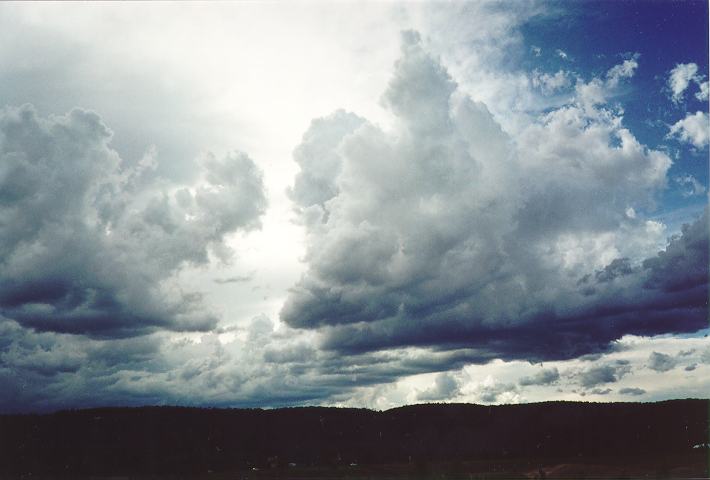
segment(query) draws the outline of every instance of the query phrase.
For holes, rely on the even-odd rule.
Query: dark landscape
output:
[[[704,478],[708,477],[709,400],[690,399],[648,403],[608,403],[552,402],[516,405],[431,404],[410,406],[383,411],[313,407],[273,409],[215,409],[170,407],[108,408],[65,411],[50,414],[0,415],[0,478],[436,478]]]

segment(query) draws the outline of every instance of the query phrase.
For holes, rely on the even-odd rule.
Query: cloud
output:
[[[429,389],[419,392],[417,396],[417,400],[424,401],[431,401],[446,400],[457,396],[460,392],[458,381],[449,373],[442,373],[436,376],[434,384]]]
[[[613,390],[609,388],[603,389],[602,389],[597,388],[593,389],[589,392],[590,394],[599,395],[607,395],[613,391]]]
[[[590,81],[586,82],[579,78],[575,87],[577,95],[577,101],[584,106],[586,111],[593,116],[598,116],[600,113],[608,115],[612,112],[604,108],[600,110],[595,110],[596,107],[607,102],[608,97],[616,93],[621,82],[633,77],[638,67],[638,54],[635,54],[633,58],[625,60],[620,64],[615,65],[607,71],[604,78],[594,77]],[[616,117],[613,116],[609,119],[621,120],[620,116]]]
[[[245,283],[251,281],[254,277],[254,272],[247,275],[243,275],[235,276],[224,278],[217,278],[213,281],[218,284]]]
[[[709,83],[710,82],[707,81],[700,83],[699,86],[700,91],[695,94],[695,97],[700,101],[707,101],[709,97],[710,92]]]
[[[710,134],[710,124],[708,116],[705,112],[698,111],[694,114],[688,113],[685,118],[677,122],[670,127],[668,137],[675,138],[680,141],[692,144],[696,148],[701,149],[708,145]]]
[[[621,80],[633,77],[637,68],[638,68],[637,56],[633,58],[625,60],[620,64],[613,67],[607,71],[607,81],[609,86],[614,87],[618,85]]]
[[[620,364],[615,364],[593,367],[584,371],[579,376],[579,382],[581,386],[586,388],[595,387],[602,384],[611,383],[615,383],[631,370],[629,365],[624,363]]]
[[[218,319],[203,306],[200,294],[181,290],[174,277],[184,266],[208,264],[210,255],[227,260],[231,252],[223,241],[228,234],[257,228],[266,203],[260,171],[244,153],[235,152],[219,159],[207,153],[200,161],[200,179],[184,186],[160,178],[155,174],[155,152],[149,151],[136,166],[128,166],[110,146],[111,132],[96,113],[76,109],[64,116],[40,117],[31,106],[8,107],[0,111],[0,255],[4,262],[0,275],[0,314],[37,330],[105,336],[139,335],[156,329],[183,330],[207,330],[214,327]]]
[[[658,372],[665,372],[675,368],[677,362],[674,358],[669,355],[653,351],[650,355],[648,361],[648,366],[649,368]]]
[[[694,278],[672,289],[663,278],[686,277],[699,267],[686,268],[682,273],[665,260],[677,255],[679,264],[706,265],[704,226],[705,215],[657,256],[663,237],[663,225],[626,212],[654,208],[656,194],[666,187],[671,160],[665,153],[644,147],[623,125],[620,113],[577,91],[571,102],[543,114],[514,138],[502,130],[484,104],[475,102],[462,93],[446,70],[426,50],[417,34],[410,32],[403,36],[402,55],[381,102],[393,114],[393,125],[388,131],[354,114],[340,111],[312,123],[294,157],[300,167],[291,195],[307,234],[306,273],[291,291],[280,317],[290,327],[321,332],[325,350],[351,355],[395,348],[471,349],[480,364],[495,358],[537,360],[563,359],[606,350],[610,342],[628,333],[643,335],[696,330],[704,326],[702,281]],[[598,78],[584,84],[596,86],[604,99],[611,87]],[[628,65],[610,77],[619,78],[634,70]]]
[[[557,49],[556,52],[557,55],[564,60],[568,60],[569,59],[569,55],[564,51],[560,49]]]
[[[549,369],[543,369],[539,372],[532,376],[522,377],[519,381],[520,386],[540,385],[548,385],[554,383],[558,381],[560,377],[557,367],[554,367]]]
[[[554,74],[545,73],[535,70],[532,74],[531,79],[533,87],[540,89],[543,93],[548,95],[560,90],[568,87],[571,85],[571,81],[567,72],[560,70]]]
[[[637,396],[644,395],[647,391],[641,388],[631,387],[626,387],[624,388],[619,389],[619,393],[623,395]]]
[[[696,178],[689,174],[675,176],[673,179],[679,186],[684,187],[682,194],[685,197],[689,197],[704,194],[706,190],[705,186],[700,183]]]
[[[686,292],[694,296],[690,303],[702,304],[702,300],[693,293],[698,288],[705,288],[707,284],[708,246],[708,208],[695,223],[683,225],[680,234],[672,236],[666,249],[653,258],[646,259],[643,263],[643,268],[646,273],[644,288],[659,289],[667,293],[678,292]]]
[[[668,85],[671,90],[672,100],[677,103],[683,99],[685,92],[690,85],[691,81],[701,85],[702,77],[698,76],[698,66],[694,63],[686,63],[688,64],[679,63],[669,72]]]
[[[518,387],[513,383],[509,383],[501,381],[488,374],[482,381],[474,382],[462,386],[461,390],[462,394],[466,395],[474,401],[484,403],[520,403],[523,399],[519,392]]]

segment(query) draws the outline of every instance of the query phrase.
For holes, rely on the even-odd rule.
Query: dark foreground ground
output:
[[[252,409],[199,409],[170,407],[112,408],[60,412],[47,415],[0,415],[0,479],[9,478],[241,479],[310,478],[375,479],[592,478],[708,478],[709,400],[677,400],[657,403],[608,403],[550,402],[524,405],[488,406],[461,404],[411,406],[380,412],[362,409],[296,408],[270,410]]]

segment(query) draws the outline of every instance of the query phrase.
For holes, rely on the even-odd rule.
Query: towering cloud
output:
[[[426,52],[417,33],[403,34],[402,55],[382,101],[396,119],[389,132],[355,115],[343,111],[313,122],[295,156],[301,168],[291,195],[308,232],[307,272],[291,293],[280,316],[291,327],[323,330],[325,348],[351,354],[397,346],[426,346],[438,349],[467,347],[477,351],[477,362],[489,359],[564,359],[600,350],[625,333],[647,334],[696,330],[704,325],[703,289],[707,279],[697,279],[691,270],[676,271],[676,265],[707,265],[707,214],[672,241],[667,250],[656,256],[659,225],[627,213],[653,207],[655,194],[664,187],[671,160],[665,153],[646,148],[623,126],[620,114],[605,104],[606,91],[633,75],[637,62],[626,62],[609,70],[606,82],[598,78],[579,83],[573,101],[544,115],[514,139],[501,129],[484,104],[474,102],[460,92],[444,68]]]
[[[207,154],[202,160],[200,178],[191,185],[177,185],[157,177],[155,153],[150,151],[136,166],[128,166],[109,145],[112,134],[95,113],[77,109],[64,116],[42,118],[29,106],[3,109],[0,116],[0,314],[39,331],[78,333],[100,337],[134,335],[158,328],[174,330],[207,330],[214,326],[217,318],[203,307],[199,295],[181,290],[171,279],[183,266],[207,263],[210,254],[226,259],[230,251],[222,242],[228,233],[256,228],[266,204],[260,171],[245,154],[236,152],[219,159]]]

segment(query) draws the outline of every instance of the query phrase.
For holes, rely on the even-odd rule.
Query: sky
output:
[[[530,1],[510,2],[395,2],[4,3],[0,12],[0,412],[38,412],[98,406],[176,405],[222,407],[341,406],[380,409],[421,402],[519,403],[555,400],[647,401],[706,396],[710,389],[710,347],[708,317],[708,3],[700,1]]]

